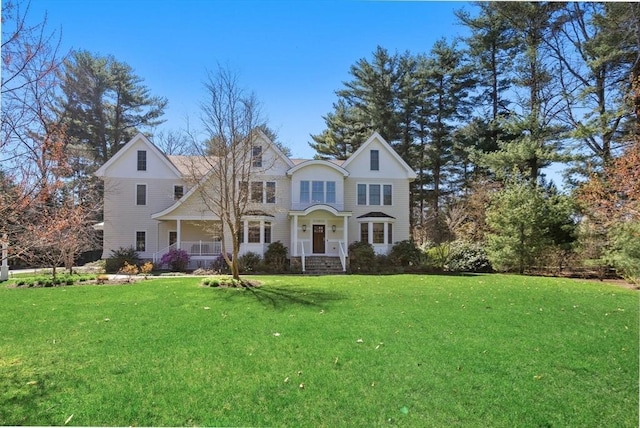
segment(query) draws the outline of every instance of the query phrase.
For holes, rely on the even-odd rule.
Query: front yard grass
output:
[[[215,288],[201,287],[201,278],[164,278],[117,286],[80,286],[30,289],[0,288],[0,425],[291,426],[504,426],[638,426],[638,292],[599,283],[505,275],[453,276],[353,276],[312,277],[288,276],[257,277],[265,285],[254,289]]]

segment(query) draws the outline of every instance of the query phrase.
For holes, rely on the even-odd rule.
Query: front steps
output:
[[[319,256],[309,256],[305,258],[305,270],[304,274],[315,275],[340,274],[344,273],[341,262],[339,257]]]

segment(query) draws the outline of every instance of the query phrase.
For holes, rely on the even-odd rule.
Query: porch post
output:
[[[344,216],[343,219],[343,240],[344,250],[347,251],[348,247],[347,243],[348,237],[348,225],[347,216]]]
[[[297,232],[298,226],[298,215],[294,213],[293,218],[293,229],[292,238],[293,242],[291,243],[293,247],[293,257],[297,257],[298,255],[298,246],[297,248],[298,238]]]
[[[178,218],[176,221],[177,221],[177,238],[176,247],[177,249],[181,249],[181,219]]]

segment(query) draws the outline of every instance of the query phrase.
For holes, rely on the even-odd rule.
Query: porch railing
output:
[[[343,272],[346,272],[346,255],[345,250],[343,245],[343,241],[340,241],[338,242],[339,246],[339,254]]]
[[[180,248],[184,250],[191,256],[216,256],[222,253],[222,245],[220,241],[201,241],[182,241],[180,244]]]
[[[165,254],[171,250],[177,248],[177,243],[174,243],[163,249],[159,251],[154,253],[152,256],[152,260],[154,264],[154,265],[158,263],[164,254]]]

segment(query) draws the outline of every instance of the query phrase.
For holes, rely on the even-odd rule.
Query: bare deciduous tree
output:
[[[193,176],[197,177],[204,166],[208,172],[201,180],[198,190],[202,203],[208,211],[220,220],[222,247],[222,254],[235,279],[239,279],[239,267],[238,258],[240,246],[239,238],[243,227],[242,218],[247,212],[249,204],[249,185],[252,172],[257,168],[263,168],[261,147],[254,150],[254,143],[258,127],[262,123],[258,101],[253,93],[247,93],[239,84],[237,75],[227,68],[218,67],[218,71],[209,73],[205,86],[208,99],[202,105],[202,121],[207,137],[204,143],[194,141]]]

